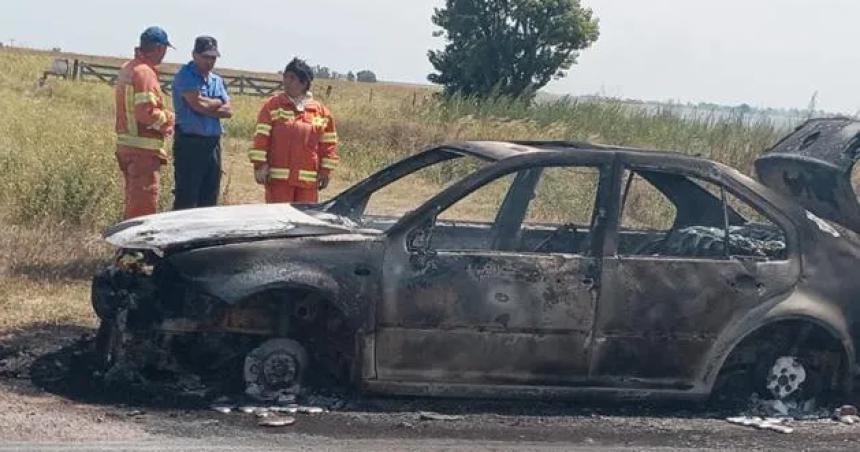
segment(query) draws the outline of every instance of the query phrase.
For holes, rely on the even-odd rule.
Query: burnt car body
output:
[[[396,163],[322,204],[305,206],[277,205],[228,206],[166,213],[122,222],[105,233],[108,241],[119,248],[116,261],[93,279],[93,304],[101,320],[99,350],[109,371],[192,367],[243,376],[249,392],[266,399],[324,375],[367,392],[408,395],[516,397],[567,397],[593,394],[626,397],[704,398],[725,381],[742,381],[778,397],[849,391],[856,373],[860,280],[849,275],[860,263],[856,201],[845,192],[854,158],[857,124],[844,119],[806,123],[757,162],[757,171],[770,188],[720,163],[674,153],[567,142],[464,142],[432,148]],[[376,192],[420,169],[463,158],[481,161],[482,165],[398,218],[366,214],[368,201]],[[576,221],[526,222],[538,187],[552,168],[590,173],[594,188]],[[627,207],[645,186],[662,196],[674,215],[664,229],[626,224]],[[446,219],[445,214],[462,199],[506,177],[497,206],[481,202],[490,215],[485,222]]]

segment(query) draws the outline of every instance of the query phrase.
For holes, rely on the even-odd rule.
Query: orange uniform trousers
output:
[[[118,145],[116,156],[125,181],[124,200],[124,219],[132,218],[156,213],[157,209],[160,187],[160,168],[163,162],[161,158],[154,151],[132,148]]]
[[[284,182],[275,181],[271,181],[265,185],[265,195],[266,203],[317,203],[319,190],[315,188],[304,188],[296,187]]]

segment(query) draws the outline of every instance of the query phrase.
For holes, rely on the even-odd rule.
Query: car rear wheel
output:
[[[725,362],[713,389],[712,400],[719,405],[744,407],[748,405],[753,394],[765,400],[801,401],[805,402],[814,399],[819,404],[834,400],[845,393],[849,386],[846,373],[847,368],[842,344],[824,329],[808,322],[798,321],[787,321],[767,326],[749,337],[739,344]]]

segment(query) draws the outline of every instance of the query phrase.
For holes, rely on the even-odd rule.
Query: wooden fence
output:
[[[50,69],[43,74],[42,82],[49,76],[52,76],[75,80],[104,82],[111,85],[115,85],[120,67],[91,63],[75,59],[71,64],[68,60],[59,59],[54,61]],[[282,82],[277,80],[253,77],[242,75],[221,75],[231,94],[265,96],[269,96],[280,89]],[[162,89],[166,92],[170,92],[173,78],[176,73],[168,72],[160,72],[159,79]]]
[[[54,77],[75,80],[100,82],[115,85],[121,67],[92,63],[77,59],[58,58],[54,60],[48,69],[39,80],[40,85],[44,84],[48,77]],[[243,75],[225,75],[221,74],[231,95],[241,95],[270,96],[281,89],[282,81],[271,78],[262,78]],[[175,72],[164,71],[159,73],[159,79],[163,92],[170,92],[172,82]],[[413,107],[428,100],[429,95],[421,93],[420,98],[417,90],[410,94]],[[332,85],[328,84],[323,92],[318,93],[322,99],[329,99],[332,94]],[[368,103],[372,103],[374,98],[374,91],[371,86],[368,93]]]

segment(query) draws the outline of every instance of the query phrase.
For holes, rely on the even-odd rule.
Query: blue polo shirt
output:
[[[227,103],[230,99],[223,79],[211,71],[205,79],[192,61],[185,65],[175,74],[172,84],[172,94],[174,107],[176,115],[176,123],[183,133],[206,136],[220,136],[223,132],[220,119],[200,114],[191,109],[182,94],[191,91],[199,91],[201,96],[211,98],[218,98]]]

